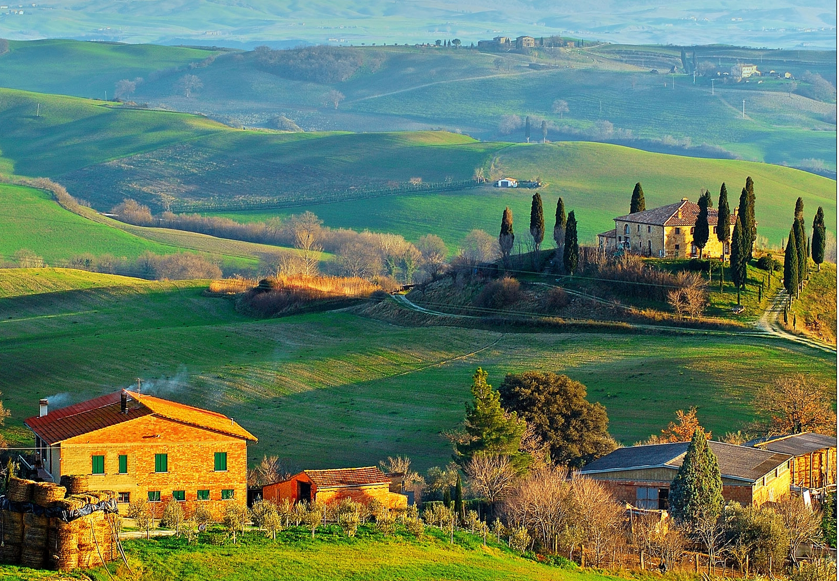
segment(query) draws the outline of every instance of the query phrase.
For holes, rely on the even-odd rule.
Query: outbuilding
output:
[[[518,188],[518,183],[516,179],[508,177],[497,180],[496,187],[507,188]]]
[[[407,496],[389,491],[393,480],[376,467],[370,467],[315,470],[305,470],[284,481],[264,486],[262,490],[263,499],[275,502],[282,502],[285,498],[294,503],[301,502],[318,502],[326,504],[348,498],[363,504],[369,504],[374,498],[390,509],[403,509],[407,507]]]
[[[759,449],[780,453],[789,454],[794,457],[791,463],[791,483],[794,488],[803,488],[818,489],[836,485],[837,465],[837,437],[811,433],[775,436],[751,441],[746,444]]]

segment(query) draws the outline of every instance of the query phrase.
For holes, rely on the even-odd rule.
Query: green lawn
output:
[[[320,313],[273,320],[251,320],[235,313],[231,301],[201,296],[206,283],[162,283],[79,285],[83,290],[73,290],[72,273],[33,270],[33,276],[60,278],[62,283],[16,283],[15,288],[63,288],[67,290],[0,299],[0,366],[5,370],[0,381],[4,402],[12,412],[5,435],[18,444],[28,441],[21,422],[36,411],[36,398],[65,393],[69,401],[77,401],[134,384],[136,376],[145,379],[147,388],[166,397],[203,406],[230,415],[261,439],[248,453],[252,462],[266,453],[277,454],[304,468],[371,464],[389,455],[408,454],[420,470],[449,461],[451,450],[440,434],[460,422],[474,368],[484,367],[497,387],[507,372],[538,370],[564,372],[588,385],[589,397],[607,406],[613,435],[628,445],[664,428],[677,410],[696,405],[703,424],[717,434],[741,428],[753,417],[750,395],[776,375],[804,372],[827,381],[836,375],[835,357],[777,340],[736,337],[561,333],[507,333],[452,327],[402,327],[346,313]],[[772,373],[754,373],[756,365]]]
[[[836,265],[825,263],[821,264],[821,270],[817,272],[814,264],[810,263],[811,272],[810,277],[799,300],[793,303],[791,313],[797,314],[796,326],[795,330],[814,337],[827,343],[836,344],[836,303],[837,291],[836,284],[837,280]],[[792,328],[792,314],[787,324]]]

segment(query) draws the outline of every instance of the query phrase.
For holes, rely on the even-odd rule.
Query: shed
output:
[[[773,452],[788,454],[794,457],[791,463],[791,483],[793,487],[810,488],[820,488],[836,485],[837,465],[837,437],[811,433],[803,433],[770,437],[749,441],[747,445],[756,448]]]
[[[497,181],[496,186],[506,188],[518,188],[518,182],[514,178],[506,177]]]
[[[318,502],[325,503],[338,502],[346,497],[360,503],[367,504],[374,499],[391,509],[403,509],[407,507],[407,499],[406,495],[390,492],[392,479],[376,467],[371,467],[318,470],[305,470],[284,481],[264,486],[262,490],[263,499],[278,502],[288,498],[291,502]]]
[[[689,443],[681,442],[620,448],[584,467],[580,473],[605,484],[619,501],[629,503],[639,508],[667,510],[670,485],[684,459]],[[726,501],[735,501],[745,505],[759,505],[777,500],[790,493],[790,455],[712,441],[708,441],[709,446],[717,458],[723,482],[723,496]]]

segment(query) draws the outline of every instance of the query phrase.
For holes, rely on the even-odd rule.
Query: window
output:
[[[680,245],[678,244],[676,244],[675,247],[675,251],[678,253],[680,249]]]
[[[695,231],[695,228],[693,227],[691,227],[690,232],[691,235],[693,235]]]
[[[639,234],[640,232],[640,224],[638,224],[636,230]]]
[[[163,473],[168,472],[168,454],[155,454],[155,473]]]
[[[622,242],[623,238],[622,240],[622,236],[618,236],[618,242]]]
[[[197,493],[197,500],[209,500],[210,498],[210,491],[208,490],[198,490]]]
[[[119,492],[118,495],[118,502],[121,503],[130,503],[130,493],[128,492]]]
[[[216,452],[214,455],[214,471],[227,471],[227,452]]]
[[[127,466],[128,462],[127,455],[119,455],[118,460],[118,474],[127,474],[128,470]]]
[[[104,455],[92,455],[92,474],[105,474],[104,461]]]
[[[648,225],[647,228],[647,233],[651,233],[651,226]]]
[[[172,494],[173,499],[177,501],[185,501],[185,491],[181,490],[174,490]]]
[[[624,229],[624,233],[625,235],[629,235],[630,233],[630,228],[629,224],[625,224]]]
[[[638,487],[636,490],[636,507],[644,509],[658,509],[659,507],[658,489],[649,487]]]
[[[717,232],[717,227],[715,226],[713,226],[713,229],[712,231],[715,235]]]
[[[681,231],[679,227],[676,227],[675,230],[675,234],[680,234],[681,232]]]
[[[221,499],[223,500],[227,500],[234,499],[234,490],[232,489],[222,489],[221,494]]]
[[[151,502],[160,502],[161,498],[161,494],[160,491],[148,491],[148,501]]]

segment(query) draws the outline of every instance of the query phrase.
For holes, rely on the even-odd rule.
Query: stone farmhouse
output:
[[[391,492],[392,477],[385,475],[379,468],[371,467],[318,470],[305,470],[284,481],[264,486],[262,490],[262,496],[265,500],[277,502],[287,499],[293,502],[318,502],[325,503],[338,502],[346,497],[366,505],[374,498],[390,509],[405,509],[408,504],[408,497],[403,494]]]
[[[615,218],[615,229],[598,234],[598,248],[604,251],[622,251],[649,257],[670,258],[687,258],[699,256],[699,250],[694,243],[694,227],[699,210],[699,205],[683,197],[680,202]],[[717,238],[718,218],[716,209],[708,209],[709,237],[702,254],[704,258],[720,258],[723,252],[730,254],[729,244],[722,245]],[[730,218],[730,240],[736,218],[736,209]]]
[[[835,436],[829,436],[811,433],[776,436],[750,441],[746,445],[773,452],[789,454],[794,457],[791,463],[791,483],[794,488],[807,489],[820,489],[836,485],[837,469],[837,440]]]
[[[642,509],[668,510],[669,487],[684,459],[689,443],[681,442],[620,448],[584,467],[580,474],[602,482],[614,495],[618,501],[627,503]],[[745,505],[757,506],[778,500],[790,494],[792,455],[713,441],[708,441],[709,447],[717,458],[723,482],[723,496],[726,501],[735,501]]]
[[[58,483],[63,475],[88,475],[90,491],[109,490],[117,492],[120,512],[126,512],[129,502],[147,498],[159,518],[166,502],[172,499],[191,505],[204,502],[213,514],[220,516],[228,503],[247,503],[247,444],[258,439],[231,419],[218,413],[127,390],[113,393],[50,412],[47,400],[41,400],[40,415],[26,420],[25,424],[35,435],[39,473],[42,479]]]

